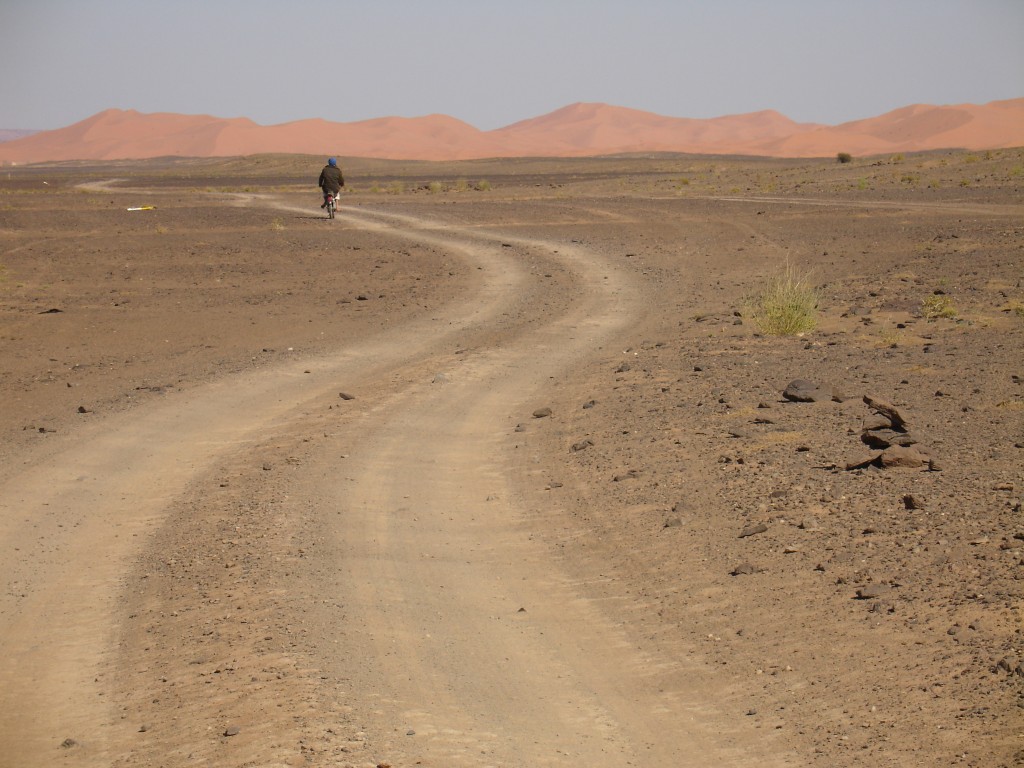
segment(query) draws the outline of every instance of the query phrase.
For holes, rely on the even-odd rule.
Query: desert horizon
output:
[[[0,129],[0,163],[8,165],[71,160],[115,160],[163,157],[227,157],[274,153],[297,154],[333,154],[344,157],[439,161],[516,157],[585,157],[637,153],[670,153],[800,158],[833,156],[841,152],[862,156],[947,149],[986,150],[1024,146],[1024,97],[977,104],[940,105],[914,104],[874,116],[835,125],[796,122],[775,109],[709,118],[674,117],[601,103],[579,102],[495,129],[481,130],[450,115],[434,114],[416,117],[383,117],[351,122],[331,122],[317,117],[264,126],[244,117],[230,118],[162,112],[145,113],[130,109],[108,109],[69,126],[26,134],[24,129]]]

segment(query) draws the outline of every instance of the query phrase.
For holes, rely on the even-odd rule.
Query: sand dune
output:
[[[537,156],[592,156],[637,152],[671,152],[791,157],[831,156],[840,151],[863,155],[955,148],[980,150],[1024,146],[1024,98],[978,105],[966,104],[950,106],[912,105],[875,117],[832,126],[794,122],[778,112],[766,111],[707,119],[678,118],[598,103],[579,103],[492,131],[484,131],[444,114],[412,118],[390,117],[340,124],[316,118],[264,127],[244,118],[225,119],[205,115],[145,114],[130,110],[107,110],[66,128],[42,132],[0,144],[0,163],[24,163],[81,159],[138,159],[165,156],[207,157],[278,153],[329,154],[353,157],[436,160]]]

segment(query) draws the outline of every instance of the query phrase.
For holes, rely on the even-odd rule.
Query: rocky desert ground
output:
[[[2,170],[0,196],[0,766],[976,766],[1024,765],[1024,521],[1024,150],[813,160],[670,156],[420,163],[343,161],[351,187],[334,222],[323,218],[314,182],[323,159],[291,156],[34,165]],[[817,287],[817,327],[797,335],[768,335],[752,318],[751,299],[787,267]]]

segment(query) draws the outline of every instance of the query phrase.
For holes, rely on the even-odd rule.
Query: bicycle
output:
[[[335,194],[331,192],[325,192],[325,206],[329,219],[335,219],[336,203]]]

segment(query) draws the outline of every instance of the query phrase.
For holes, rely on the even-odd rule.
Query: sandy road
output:
[[[116,656],[116,630],[125,620],[120,599],[132,563],[184,488],[217,462],[269,434],[293,432],[315,402],[335,395],[342,374],[347,387],[377,390],[379,406],[360,423],[360,437],[341,475],[326,448],[308,468],[304,493],[333,514],[322,519],[337,565],[314,588],[335,590],[346,599],[346,643],[320,660],[336,676],[355,682],[365,701],[356,708],[393,764],[537,766],[703,765],[725,759],[732,765],[767,763],[749,734],[718,710],[707,673],[682,658],[651,658],[630,643],[622,610],[587,598],[581,585],[552,566],[532,501],[515,490],[527,463],[516,453],[514,426],[540,405],[549,378],[578,362],[637,318],[643,297],[627,276],[587,250],[479,229],[462,230],[408,217],[345,210],[342,222],[448,248],[481,268],[477,290],[427,317],[326,355],[216,382],[106,420],[50,446],[0,476],[0,585],[0,765],[51,765],[65,738],[76,740],[75,763],[105,765],[126,754],[112,727],[117,711],[101,674]],[[523,252],[569,269],[574,286],[555,301],[537,291],[518,259]],[[537,317],[527,325],[505,322],[512,306]],[[453,345],[473,350],[456,358]]]

